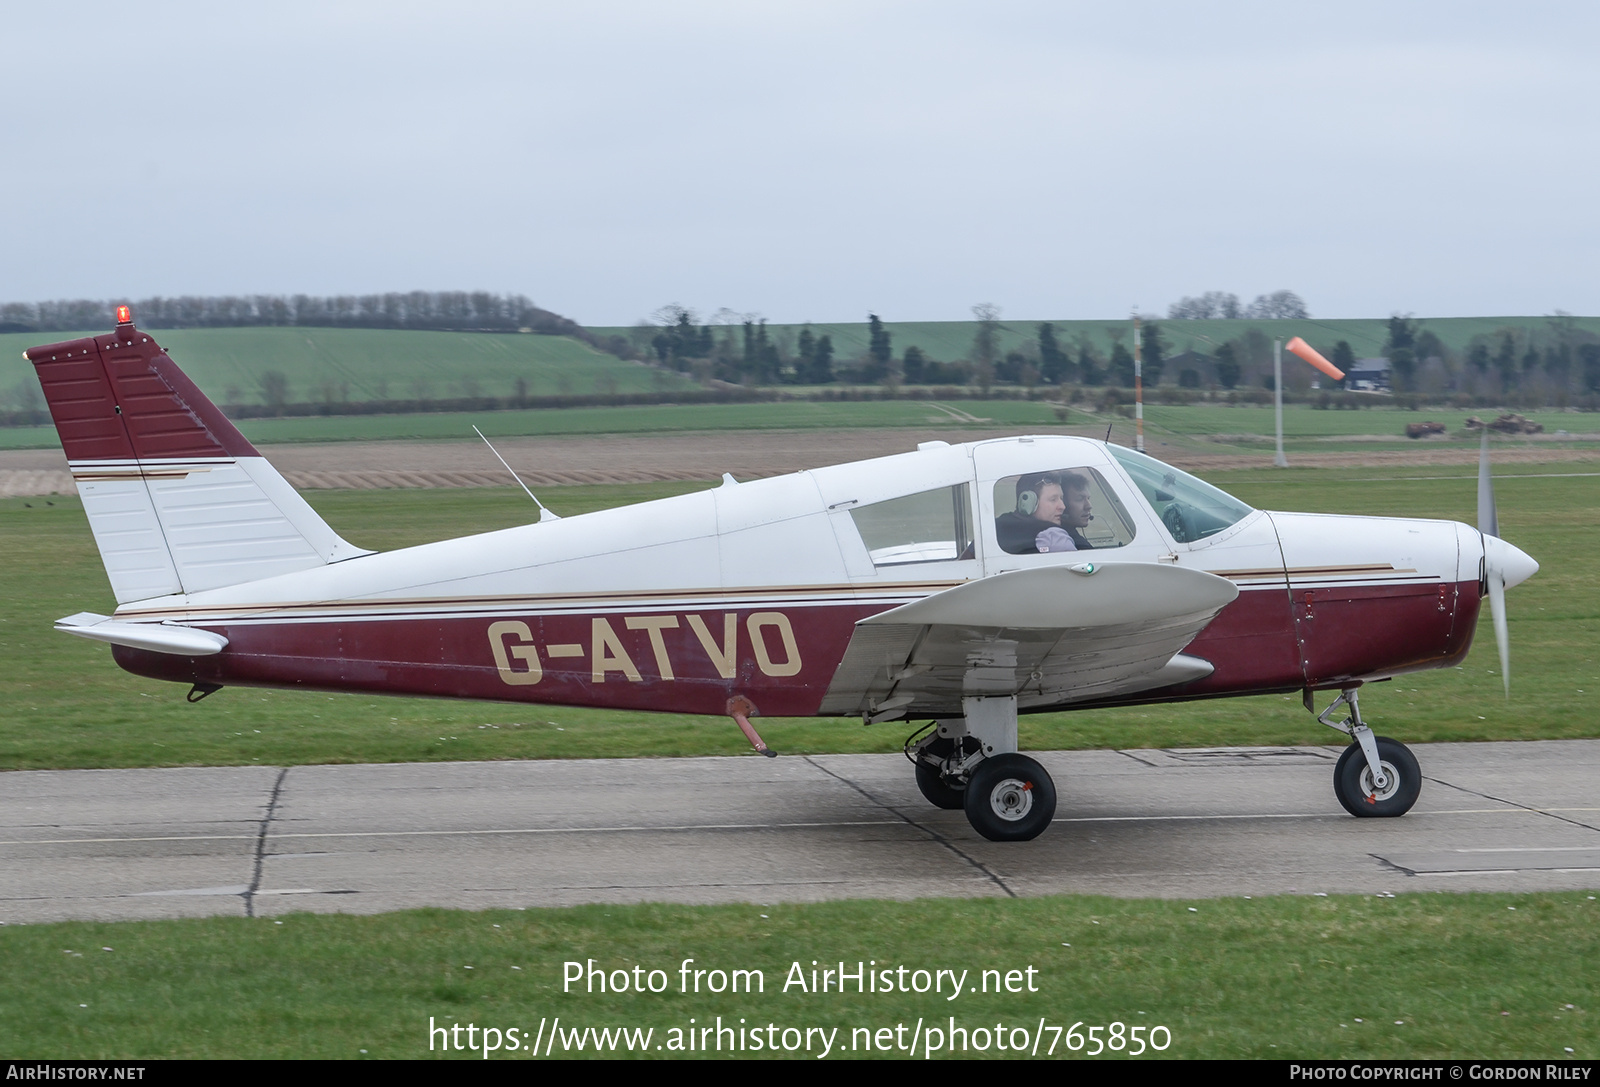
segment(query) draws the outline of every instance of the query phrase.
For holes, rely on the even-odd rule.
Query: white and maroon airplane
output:
[[[1422,779],[1406,746],[1374,735],[1359,715],[1361,684],[1460,662],[1470,647],[1483,596],[1490,595],[1505,666],[1502,590],[1532,576],[1538,564],[1496,536],[1485,465],[1480,484],[1480,529],[1445,521],[1261,512],[1178,470],[1125,448],[1070,436],[1022,437],[965,444],[923,443],[910,453],[716,488],[699,493],[378,554],[343,541],[121,308],[115,333],[30,349],[118,604],[114,616],[81,613],[58,621],[58,630],[110,643],[118,665],[139,675],[191,684],[191,702],[229,685],[404,694],[730,715],[765,754],[751,716],[851,715],[870,723],[929,720],[905,745],[923,795],[939,807],[963,808],[976,831],[993,840],[1033,839],[1054,817],[1055,787],[1041,765],[1017,752],[1018,713],[1278,692],[1339,692],[1318,719],[1352,738],[1334,773],[1337,799],[1355,816],[1400,816],[1415,803]]]

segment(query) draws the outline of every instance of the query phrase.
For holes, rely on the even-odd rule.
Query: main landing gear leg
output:
[[[1034,760],[1018,753],[1016,697],[963,699],[964,718],[941,722],[933,734],[908,741],[907,754],[916,765],[919,789],[935,805],[946,809],[964,808],[970,824],[981,836],[994,841],[1023,841],[1039,836],[1052,820],[1057,799],[1050,775]]]
[[[1376,736],[1361,719],[1357,688],[1347,688],[1317,719],[1322,723],[1346,733],[1354,741],[1341,755],[1335,767],[1335,792],[1342,806],[1356,817],[1397,817],[1409,811],[1420,795],[1421,777],[1417,760],[1405,745],[1389,738]],[[1342,704],[1349,707],[1350,715],[1340,722],[1330,719]],[[1308,690],[1306,700],[1311,709],[1311,694]]]

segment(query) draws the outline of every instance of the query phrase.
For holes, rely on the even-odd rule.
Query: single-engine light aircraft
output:
[[[58,630],[111,644],[116,663],[137,675],[187,683],[191,702],[228,685],[403,694],[727,715],[768,755],[751,720],[759,714],[929,721],[905,742],[921,793],[993,840],[1031,840],[1051,822],[1057,801],[1049,774],[1018,750],[1018,713],[1278,692],[1338,693],[1318,719],[1351,739],[1334,772],[1336,798],[1355,816],[1401,816],[1419,797],[1420,769],[1404,744],[1375,735],[1361,717],[1357,691],[1365,683],[1460,662],[1469,650],[1483,597],[1489,597],[1506,670],[1503,591],[1537,572],[1532,558],[1498,538],[1484,444],[1478,528],[1446,521],[1264,512],[1155,459],[1115,445],[1069,436],[1020,437],[954,446],[934,440],[903,454],[776,477],[620,508],[378,554],[349,544],[326,524],[122,308],[114,333],[30,349],[118,605],[113,616],[82,613],[59,620]]]

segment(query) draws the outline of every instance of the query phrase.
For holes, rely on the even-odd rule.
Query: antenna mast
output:
[[[500,462],[518,483],[540,510],[540,522],[559,519],[559,517],[542,504],[519,476],[474,424],[472,428],[485,443]]]

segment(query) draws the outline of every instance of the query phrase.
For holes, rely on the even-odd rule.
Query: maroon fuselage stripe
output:
[[[228,648],[214,656],[191,659],[115,646],[115,660],[128,671],[152,678],[194,683],[450,697],[720,715],[733,695],[745,695],[767,716],[815,715],[859,620],[885,609],[882,604],[836,604],[801,607],[776,602],[732,610],[692,609],[670,612],[646,606],[634,615],[620,613],[257,622],[202,624],[229,639]],[[1479,609],[1478,583],[1472,582],[1244,590],[1183,652],[1209,661],[1216,670],[1203,680],[1108,701],[1146,703],[1333,686],[1455,664],[1468,652]]]

